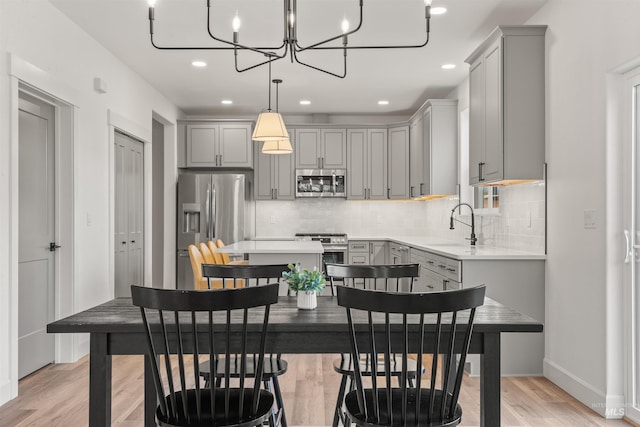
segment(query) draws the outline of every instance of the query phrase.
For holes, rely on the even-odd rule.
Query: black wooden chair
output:
[[[260,265],[202,264],[202,276],[209,284],[214,283],[218,284],[222,283],[222,288],[236,288],[260,286],[265,284],[277,282],[282,280],[282,272],[290,270],[286,264],[270,265]],[[286,373],[288,366],[287,361],[281,358],[281,354],[266,354],[261,378],[265,389],[269,391],[273,390],[276,400],[276,406],[273,416],[272,424],[287,427],[286,417],[278,376]],[[238,378],[241,373],[237,355],[231,354],[230,359],[231,370],[229,374],[231,378]],[[209,363],[203,362],[200,368],[200,374],[205,380],[205,385],[211,380]],[[254,378],[256,373],[253,358],[248,358],[245,375],[250,378]],[[225,376],[223,358],[215,374],[216,384],[220,385]]]
[[[278,298],[278,284],[240,289],[219,290],[214,292],[198,290],[169,290],[131,286],[133,304],[140,306],[159,405],[156,411],[156,421],[159,426],[232,426],[239,427],[260,426],[270,418],[274,401],[273,393],[261,389],[261,381],[245,384],[246,362],[256,355],[256,375],[261,376],[264,365],[264,353],[270,305],[276,303]],[[210,370],[223,369],[227,379],[223,388],[211,381],[207,387],[200,385],[200,354],[208,353]],[[229,380],[232,368],[215,357],[219,353],[225,354],[229,361],[230,351],[238,351],[241,369],[238,387],[230,387]],[[255,311],[262,323],[257,333],[260,338],[248,340],[247,315]],[[193,354],[192,359],[187,354]]]
[[[385,385],[378,385],[376,367],[371,377],[371,387],[365,387],[359,364],[355,364],[355,389],[345,396],[345,405],[348,417],[358,426],[452,426],[460,424],[462,409],[458,403],[465,362],[471,338],[475,309],[483,304],[486,286],[479,286],[474,288],[439,292],[415,293],[396,293],[344,287],[337,287],[338,304],[346,308],[353,358],[365,352],[374,360],[382,356],[385,367]],[[431,376],[428,388],[423,388],[420,375],[414,388],[404,381],[408,374],[407,369],[403,368],[402,377],[398,387],[392,387],[389,367],[394,359],[392,352],[400,353],[403,361],[408,361],[408,353],[416,353],[420,361],[425,353],[432,355]],[[442,384],[440,390],[436,386],[436,376],[439,354],[445,354]],[[436,325],[427,330],[425,324],[425,315],[433,317]],[[402,325],[392,326],[390,320],[393,316],[400,320]]]
[[[330,281],[339,278],[343,286],[382,290],[392,292],[412,292],[414,279],[419,276],[419,264],[377,265],[361,265],[327,264],[326,268],[327,276]],[[423,372],[422,365],[412,358],[404,360],[394,354],[387,370],[379,359],[372,359],[365,354],[359,357],[359,368],[362,376],[371,377],[374,373],[378,376],[384,376],[388,370],[390,376],[401,381],[404,366],[406,369],[405,380],[411,385],[418,375],[418,371]],[[342,375],[341,383],[336,403],[333,422],[332,426],[337,427],[341,421],[343,425],[349,425],[349,420],[343,410],[344,397],[348,387],[349,391],[353,390],[355,369],[351,354],[342,354],[339,359],[334,360],[333,365],[335,371]]]

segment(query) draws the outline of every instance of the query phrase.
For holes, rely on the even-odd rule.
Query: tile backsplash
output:
[[[479,213],[475,214],[476,226],[476,234],[481,245],[511,249],[537,253],[545,253],[545,184],[541,182],[530,183],[503,187],[499,188],[500,196],[500,206],[497,214],[487,214]],[[455,231],[449,230],[449,221],[451,210],[458,202],[457,198],[435,200],[427,202],[427,235],[440,238],[451,239],[454,232],[455,239],[463,239],[469,237],[471,228],[459,223],[455,224]],[[470,224],[470,217],[468,208],[463,208],[458,216],[457,212],[455,217]]]
[[[412,201],[349,201],[342,199],[298,199],[294,201],[256,201],[256,238],[281,237],[293,237],[296,232],[317,232],[338,233],[345,232],[349,235],[356,236],[380,236],[426,234],[427,230],[425,218],[426,211],[424,203]]]
[[[449,230],[449,219],[452,208],[459,202],[456,197],[427,201],[349,201],[342,199],[300,199],[293,201],[256,201],[256,238],[292,238],[296,232],[344,232],[351,236],[373,237],[432,236],[438,238],[462,241],[470,235],[470,228],[457,222],[455,230]],[[545,184],[539,182],[500,188],[500,204],[499,213],[495,215],[476,215],[476,233],[481,245],[542,253],[545,249]],[[458,217],[462,221],[470,223],[469,211],[465,208]]]

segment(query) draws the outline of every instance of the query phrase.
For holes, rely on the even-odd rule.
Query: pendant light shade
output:
[[[277,112],[268,110],[259,114],[254,131],[252,135],[252,140],[259,141],[276,141],[285,139],[289,140],[289,135],[287,131],[281,115]]]
[[[287,139],[265,141],[262,148],[262,153],[267,154],[289,154],[293,152],[293,149],[289,138],[285,138]]]

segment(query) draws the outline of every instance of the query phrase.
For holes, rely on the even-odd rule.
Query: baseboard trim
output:
[[[7,402],[11,400],[17,396],[12,396],[12,392],[11,381],[8,380],[0,384],[0,405],[4,405]]]
[[[555,363],[546,358],[543,362],[544,376],[567,392],[579,401],[603,417],[609,419],[621,419],[624,415],[624,396],[618,395],[607,395],[604,393]]]
[[[637,422],[633,420],[626,416],[622,418],[624,421],[635,427],[640,427],[640,422]]]

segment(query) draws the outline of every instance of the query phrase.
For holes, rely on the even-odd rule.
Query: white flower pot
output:
[[[299,291],[297,294],[297,306],[299,309],[312,310],[317,307],[317,296],[316,292],[312,291]]]

